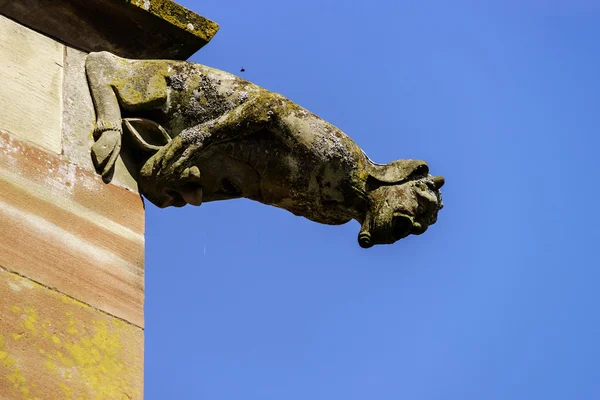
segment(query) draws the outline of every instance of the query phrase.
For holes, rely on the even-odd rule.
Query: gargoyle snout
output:
[[[156,176],[155,159],[150,159],[142,168],[138,182],[140,187],[140,192],[150,201],[157,206],[162,208],[170,206],[181,207],[187,204],[198,206],[202,204],[203,198],[203,191],[201,183],[201,176],[198,166],[193,166],[186,168],[180,173],[178,178],[171,181],[163,177],[169,175],[165,173],[161,179]]]
[[[413,233],[415,224],[413,217],[403,213],[397,213],[386,223],[381,225],[373,221],[371,215],[367,216],[361,228],[358,238],[359,245],[363,248],[369,248],[376,244],[383,244],[392,243]]]
[[[363,248],[369,248],[376,244],[383,244],[392,243],[413,234],[417,235],[423,233],[427,228],[422,226],[420,223],[415,221],[414,218],[409,215],[403,213],[399,213],[394,215],[391,222],[391,228],[385,229],[381,231],[371,232],[371,221],[365,221],[358,236],[358,243]]]
[[[199,168],[196,166],[192,166],[185,169],[181,174],[180,178],[181,182],[178,188],[178,191],[183,199],[189,204],[196,206],[200,206],[202,204],[203,192],[201,184],[201,174]]]
[[[199,206],[202,204],[203,196],[203,191],[202,187],[193,185],[187,186],[182,188],[178,192],[185,202],[190,205]]]
[[[193,166],[185,169],[180,175],[180,179],[171,187],[165,190],[165,194],[174,199],[176,203],[179,203],[181,199],[186,203],[183,204],[188,204],[196,206],[201,206],[203,199],[203,191],[201,183],[201,175],[198,166]]]

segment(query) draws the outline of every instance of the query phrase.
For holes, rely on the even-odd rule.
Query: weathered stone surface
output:
[[[63,58],[64,46],[40,34],[18,24],[0,15],[0,128],[56,153],[61,153],[61,131]]]
[[[97,116],[97,137],[91,152],[102,162],[95,164],[104,177],[111,169],[110,154],[116,154],[124,146],[137,155],[139,192],[159,207],[193,205],[242,197],[279,207],[319,223],[328,224],[344,224],[355,218],[361,225],[358,240],[362,247],[393,243],[411,234],[421,234],[436,222],[442,203],[440,189],[444,183],[443,178],[430,175],[427,163],[417,160],[399,160],[383,165],[372,162],[355,142],[336,127],[282,96],[228,73],[195,63],[166,60],[132,60],[118,57],[108,52],[89,53],[86,62],[86,69]]]
[[[73,399],[142,399],[143,392],[144,213],[142,200],[136,192],[137,186],[121,158],[117,159],[112,184],[108,185],[96,175],[90,157],[96,117],[85,74],[85,53],[71,48],[0,15],[0,399],[12,400]],[[44,7],[57,7],[69,1],[11,2],[0,0],[0,9],[20,10],[33,20],[47,21]],[[73,18],[63,13],[61,23],[69,24]],[[92,2],[81,2],[81,7],[93,6]],[[151,14],[134,5],[128,5],[144,13]],[[84,30],[74,35],[81,37]]]
[[[85,72],[85,61],[87,53],[66,46],[64,65],[64,99],[62,133],[64,156],[71,162],[93,173],[95,171],[90,154],[90,149],[94,143],[93,134],[95,123],[95,114],[94,107],[90,93]],[[137,192],[137,183],[122,159],[127,156],[124,152],[116,161],[114,172],[111,183]]]
[[[89,399],[143,399],[143,329],[108,315],[57,291],[0,268],[0,399],[14,400]]]
[[[116,186],[104,184],[98,176],[59,157],[33,147],[0,131],[0,232],[0,266],[60,291],[81,301],[139,326],[143,326],[144,252],[144,214],[142,200],[137,194]]]
[[[124,56],[138,58],[155,58],[186,59],[211,40],[218,30],[217,24],[192,12],[169,0],[62,0],[58,1],[38,0],[0,0],[0,13],[5,15],[29,27],[86,52],[106,50]]]

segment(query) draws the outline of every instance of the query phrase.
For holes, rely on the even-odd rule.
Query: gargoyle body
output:
[[[444,178],[429,175],[427,163],[416,160],[400,160],[384,165],[373,163],[355,143],[339,129],[285,98],[226,72],[184,61],[124,59],[106,52],[88,54],[86,69],[97,116],[96,141],[92,149],[93,162],[104,177],[109,175],[121,147],[124,126],[131,147],[137,147],[140,192],[158,207],[177,206],[244,197],[281,208],[319,223],[342,224],[354,219],[361,224],[359,242],[362,247],[394,242],[409,235],[422,233],[435,222],[442,205],[440,191]]]

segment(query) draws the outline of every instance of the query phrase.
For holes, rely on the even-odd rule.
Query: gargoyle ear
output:
[[[139,149],[149,152],[156,152],[163,146],[167,144],[171,141],[171,138],[165,129],[160,125],[153,121],[142,118],[124,118],[123,122]]]
[[[397,160],[384,165],[368,163],[367,171],[371,177],[383,183],[392,184],[403,182],[414,176],[421,175],[426,175],[429,171],[429,167],[424,161],[418,160]]]

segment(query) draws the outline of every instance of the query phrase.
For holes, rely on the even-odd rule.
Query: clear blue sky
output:
[[[244,0],[212,1],[178,0],[182,4],[222,25],[217,37],[190,60],[235,73],[299,103],[344,130],[378,163],[401,158],[426,159],[433,173],[445,175],[444,207],[437,223],[424,235],[365,250],[357,246],[358,223],[335,227],[319,225],[275,208],[241,200],[162,210],[147,204],[146,309],[146,398],[150,400],[179,399],[235,400],[560,399],[595,400],[600,398],[600,271],[598,233],[600,98],[600,2],[578,0],[462,1],[408,1]]]

